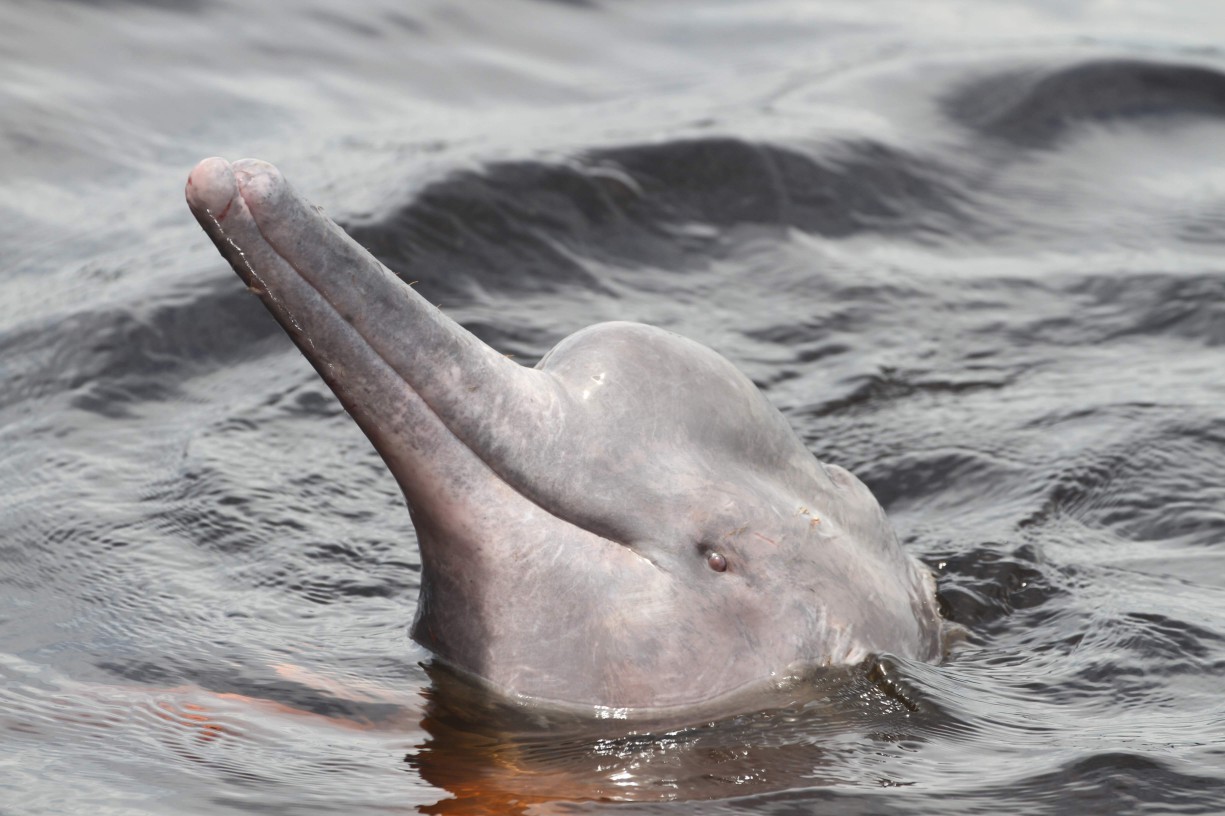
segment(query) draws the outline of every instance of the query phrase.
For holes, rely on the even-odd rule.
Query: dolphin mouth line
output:
[[[384,355],[336,305],[321,288],[313,283],[268,237],[246,198],[241,184],[236,184],[235,196],[241,197],[248,216],[266,245],[295,275],[298,281],[314,290],[328,307],[333,317],[345,325],[378,360],[380,365],[388,371],[414,395],[454,442],[469,453],[495,478],[522,499],[558,521],[610,545],[629,552],[659,571],[668,572],[664,567],[629,544],[609,538],[566,518],[534,499],[506,478],[472,446],[456,433],[438,411],[392,364]],[[274,291],[259,274],[242,249],[227,233],[220,220],[229,213],[234,201],[231,197],[218,217],[207,207],[202,208],[218,234],[239,258],[250,279],[245,281],[254,294],[269,301],[275,315],[282,316],[292,325],[297,337],[305,341],[317,355],[308,359],[317,360],[331,368],[331,364],[322,359],[309,333],[305,331],[292,312],[278,300]],[[391,272],[399,280],[403,280],[397,273]]]

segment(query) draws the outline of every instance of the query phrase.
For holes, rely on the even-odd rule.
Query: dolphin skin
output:
[[[598,709],[651,710],[696,706],[785,676],[800,666],[853,664],[876,652],[932,661],[941,653],[941,626],[930,572],[903,551],[882,509],[865,485],[843,468],[819,462],[751,381],[718,353],[659,328],[624,322],[596,324],[561,341],[532,369],[495,352],[416,293],[288,185],[275,166],[259,161],[210,158],[191,171],[185,194],[195,217],[244,282],[256,293],[369,438],[403,490],[419,542],[422,565],[420,596],[411,636],[442,660],[513,698]]]

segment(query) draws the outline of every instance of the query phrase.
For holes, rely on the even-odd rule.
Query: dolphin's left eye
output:
[[[717,572],[724,572],[727,568],[727,562],[725,556],[717,552],[713,552],[708,555],[708,566]]]

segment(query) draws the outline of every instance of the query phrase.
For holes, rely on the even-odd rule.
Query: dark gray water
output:
[[[0,6],[0,814],[322,813],[1213,813],[1225,811],[1225,58],[1225,11],[1209,0],[1174,5],[1040,2],[549,2],[393,3],[14,2]],[[635,729],[513,712],[458,685],[407,640],[420,566],[402,497],[365,439],[196,227],[181,198],[193,162],[210,154],[268,158],[430,299],[499,349],[530,364],[567,333],[608,318],[655,322],[717,348],[755,379],[822,458],[850,467],[876,491],[909,548],[937,572],[946,613],[969,633],[940,667],[883,659],[784,689],[762,709],[711,722]]]

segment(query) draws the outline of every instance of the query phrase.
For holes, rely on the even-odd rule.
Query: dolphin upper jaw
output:
[[[292,190],[274,167],[261,161],[207,159],[188,176],[187,199],[199,222],[250,288],[261,299],[370,438],[403,489],[416,518],[430,519],[433,529],[449,529],[450,550],[461,540],[488,541],[499,525],[492,520],[479,530],[457,508],[445,513],[439,509],[453,505],[438,489],[441,483],[472,490],[475,484],[495,480],[554,518],[558,530],[581,532],[586,544],[617,545],[642,566],[664,569],[645,540],[660,532],[618,524],[627,513],[592,513],[566,505],[565,484],[530,490],[532,483],[548,483],[543,473],[520,473],[515,462],[536,459],[521,440],[546,450],[559,431],[576,422],[592,396],[592,385],[577,393],[544,371],[527,369],[498,355],[425,301]],[[427,358],[419,349],[415,359],[399,360],[387,353],[387,336],[420,335],[423,323],[441,350]],[[492,400],[486,421],[474,420],[470,403]],[[391,313],[381,319],[364,313],[382,304]],[[466,457],[462,450],[484,465],[457,466]],[[314,236],[308,253],[303,250],[301,234]],[[466,368],[476,362],[485,376],[476,378]],[[456,473],[449,479],[440,471],[440,462]],[[602,385],[602,372],[591,379],[595,386]],[[362,290],[355,299],[348,289]],[[458,348],[461,355],[443,353]]]
[[[228,164],[223,159],[205,159],[188,178],[187,199],[198,220],[222,253],[319,372],[370,438],[414,506],[440,504],[431,497],[430,501],[412,500],[433,493],[424,483],[440,475],[434,465],[464,450],[482,462],[491,457],[470,440],[496,436],[478,428],[462,428],[466,418],[447,415],[470,394],[513,387],[538,416],[556,412],[548,407],[559,400],[544,378],[498,356],[408,288],[310,205],[295,196],[272,165],[249,160]],[[481,380],[465,377],[463,356],[478,358],[485,368],[497,368],[497,376]],[[435,339],[436,354],[429,356],[420,344],[399,343],[405,332],[419,338],[424,329]],[[387,349],[396,345],[417,345],[415,359],[396,359]],[[383,305],[385,313],[372,318],[361,313],[372,304]],[[301,234],[314,236],[316,246],[304,251]],[[433,392],[449,395],[435,405],[427,397]],[[405,314],[401,307],[408,304],[416,314]],[[446,355],[458,347],[467,354]]]

